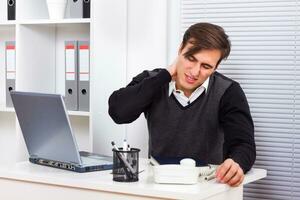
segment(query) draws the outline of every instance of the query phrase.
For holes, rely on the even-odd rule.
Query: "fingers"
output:
[[[234,176],[226,183],[229,185],[235,187],[239,186],[243,181],[244,179],[244,174],[242,169],[240,168],[239,168],[235,176]]]
[[[224,161],[218,168],[216,172],[216,176],[218,181],[223,182],[223,180],[225,176],[231,167],[232,163],[233,165],[233,161],[232,159],[228,159]],[[233,172],[232,171],[230,175],[229,173],[227,177],[231,175],[231,177]]]
[[[219,182],[229,184],[227,185],[233,186],[235,187],[240,185],[242,182],[244,178],[244,174],[243,171],[239,165],[239,164],[235,162],[231,159],[227,159],[219,166],[216,172],[216,177]]]
[[[177,73],[177,69],[178,57],[176,57],[176,58],[173,62],[167,69],[169,72],[172,78],[172,80],[175,80]]]

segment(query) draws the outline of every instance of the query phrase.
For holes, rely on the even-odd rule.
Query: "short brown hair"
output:
[[[184,55],[186,56],[190,56],[204,49],[213,49],[220,50],[221,52],[221,57],[218,62],[217,67],[221,61],[229,56],[231,48],[231,44],[227,34],[225,32],[223,28],[217,25],[209,23],[196,23],[188,28],[184,34],[180,51],[182,51],[187,44],[187,43],[191,43],[193,45]]]

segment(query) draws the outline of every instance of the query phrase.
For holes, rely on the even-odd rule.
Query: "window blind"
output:
[[[267,177],[254,183],[247,185],[244,191],[244,199],[270,199],[274,200],[287,199],[300,199],[300,94],[300,58],[299,54],[300,46],[299,28],[300,13],[298,0],[181,0],[180,11],[180,17],[181,35],[192,24],[199,22],[210,22],[222,26],[230,37],[232,48],[231,54],[227,60],[222,62],[218,71],[239,82],[247,96],[255,126],[255,138],[257,146],[257,157],[254,167],[267,169],[268,173]]]

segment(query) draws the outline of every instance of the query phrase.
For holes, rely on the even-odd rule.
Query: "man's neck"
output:
[[[176,90],[181,90],[188,99],[196,89],[189,90],[185,89],[181,88],[183,87],[178,86],[177,82],[175,82],[175,86]]]

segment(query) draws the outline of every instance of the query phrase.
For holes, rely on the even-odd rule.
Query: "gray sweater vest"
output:
[[[218,117],[220,101],[227,88],[231,85],[232,80],[216,72],[210,77],[210,80],[208,90],[188,106],[184,107],[179,103],[173,95],[168,96],[168,83],[157,93],[153,102],[144,114],[147,120],[149,133],[149,153],[154,156],[165,157],[188,157],[201,160],[207,163],[216,164],[220,164],[223,160],[223,152],[224,134],[222,129],[219,125],[219,117]]]

